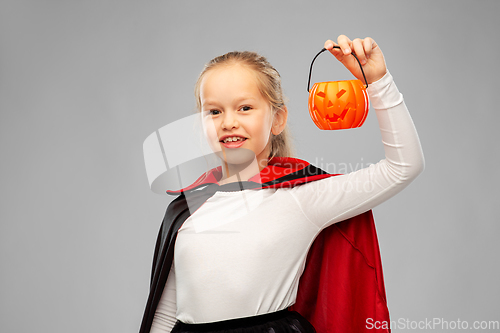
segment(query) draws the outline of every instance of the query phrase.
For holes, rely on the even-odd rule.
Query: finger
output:
[[[332,50],[332,49],[335,44],[332,40],[327,40],[324,44],[324,48],[328,50]]]
[[[364,48],[363,43],[363,41],[359,38],[357,38],[353,40],[353,48],[356,55],[361,64],[361,65],[365,65],[367,61],[367,57],[366,57]]]
[[[367,58],[370,58],[370,56],[374,47],[374,41],[372,38],[368,37],[363,40],[363,45],[364,51],[366,55]]]
[[[330,40],[327,40],[324,45],[325,49],[329,50],[331,54],[335,56],[339,61],[342,61],[343,53],[340,49],[338,45],[334,42]]]
[[[352,42],[348,37],[344,35],[340,35],[337,40],[338,42],[338,44],[341,48],[345,56],[351,53]]]

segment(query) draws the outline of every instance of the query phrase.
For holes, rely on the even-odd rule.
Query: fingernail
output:
[[[344,49],[344,54],[348,54],[352,51],[348,48]]]
[[[364,65],[368,62],[366,61],[368,60],[364,59],[360,61],[362,65]]]

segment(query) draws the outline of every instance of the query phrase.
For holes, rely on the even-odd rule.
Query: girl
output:
[[[151,288],[140,332],[315,332],[315,328],[297,312],[287,310],[296,302],[299,280],[303,272],[309,248],[320,232],[333,224],[362,214],[399,192],[424,170],[424,161],[419,139],[408,111],[386,67],[382,52],[372,38],[351,40],[342,34],[337,40],[340,50],[333,47],[335,43],[329,39],[324,45],[355,77],[363,81],[361,70],[351,53],[356,54],[362,66],[369,86],[367,90],[379,122],[386,158],[374,165],[348,174],[333,177],[301,160],[290,158],[291,150],[286,125],[288,112],[283,100],[279,73],[262,57],[252,52],[232,52],[214,59],[207,64],[196,84],[195,95],[209,145],[221,159],[223,165],[205,174],[189,187],[173,193],[180,194],[168,207],[155,250]]]

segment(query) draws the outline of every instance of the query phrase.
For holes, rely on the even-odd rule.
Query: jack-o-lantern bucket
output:
[[[309,75],[308,89],[309,95],[308,103],[310,116],[318,128],[325,130],[333,130],[346,129],[360,127],[364,122],[367,116],[369,108],[369,101],[366,89],[368,85],[364,86],[360,80],[350,80],[323,82],[315,83],[311,89],[309,89],[313,64],[315,60],[320,54],[326,50],[324,47],[314,58],[311,64]],[[366,78],[358,59],[354,53],[351,54],[358,60],[366,84]],[[333,48],[339,48],[337,45]]]

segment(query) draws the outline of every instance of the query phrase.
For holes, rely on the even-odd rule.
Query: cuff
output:
[[[380,79],[374,82],[368,86],[367,91],[372,105],[374,109],[387,109],[395,106],[403,102],[403,97],[397,88],[394,82],[392,75],[387,71],[385,75]]]

